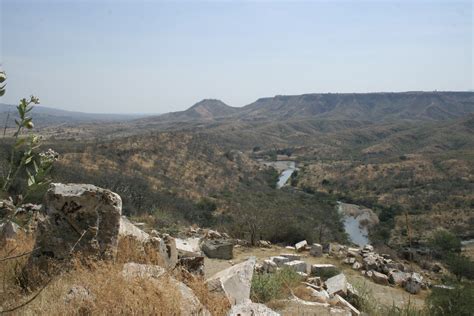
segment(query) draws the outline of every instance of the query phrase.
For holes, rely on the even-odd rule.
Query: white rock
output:
[[[125,216],[121,216],[120,221],[119,236],[122,237],[130,236],[141,242],[145,242],[149,240],[151,236],[136,226],[128,220]]]
[[[228,316],[279,316],[280,314],[272,310],[263,304],[254,303],[250,302],[247,302],[236,305],[234,305],[229,312]]]
[[[298,253],[299,252],[303,251],[308,244],[306,240],[302,240],[304,241],[301,241],[295,244],[295,249]]]
[[[286,253],[284,254],[280,254],[280,256],[285,257],[289,259],[289,261],[300,260],[301,258],[301,256],[296,254],[292,254]]]
[[[208,287],[211,292],[219,292],[225,294],[232,305],[248,302],[250,298],[250,292],[251,284],[256,258],[252,257],[246,261],[219,272],[206,281]]]
[[[336,271],[336,267],[334,265],[330,264],[313,264],[311,267],[311,274],[318,276],[323,274],[328,273],[332,271]]]
[[[283,266],[283,264],[290,261],[287,257],[279,256],[272,256],[274,257],[270,257],[270,261],[271,260],[279,267]]]
[[[200,248],[200,238],[189,238],[185,239],[175,238],[176,244],[176,248],[178,252],[178,256],[181,257],[197,257],[202,256],[202,254]]]
[[[327,292],[331,295],[340,294],[345,295],[347,292],[347,280],[344,274],[342,273],[337,275],[326,280],[326,282]]]
[[[307,266],[306,262],[299,260],[294,260],[296,261],[292,261],[284,263],[284,266],[288,267],[297,272],[300,272],[307,273]]]
[[[322,252],[323,248],[322,245],[315,243],[311,244],[310,255],[316,257],[320,257],[322,256]]]
[[[272,273],[276,272],[278,268],[277,264],[273,261],[269,259],[267,259],[263,261],[263,270],[268,273]]]

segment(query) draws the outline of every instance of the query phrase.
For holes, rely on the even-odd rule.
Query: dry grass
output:
[[[207,307],[213,315],[225,315],[230,307],[225,297],[209,293],[203,279],[195,277],[180,271],[174,271],[160,278],[158,283],[156,279],[127,279],[122,276],[123,263],[131,261],[150,264],[160,264],[162,260],[157,252],[150,247],[144,249],[132,240],[126,239],[120,241],[116,262],[86,261],[77,255],[72,264],[73,269],[56,276],[39,294],[32,302],[9,314],[14,315],[180,315],[181,295],[172,277],[178,278],[194,290],[201,303]],[[28,256],[0,264],[0,271],[2,286],[0,293],[0,311],[16,307],[34,297],[39,291],[26,292],[19,285],[18,281]],[[32,238],[13,243],[0,249],[0,258],[17,254],[30,250],[34,243]],[[73,288],[79,289],[79,294],[69,294]]]
[[[193,275],[188,272],[184,270],[179,270],[175,272],[176,278],[190,287],[203,305],[210,311],[212,315],[220,316],[221,315],[227,315],[230,308],[230,304],[228,300],[225,296],[215,293],[211,293],[208,289],[204,278]]]

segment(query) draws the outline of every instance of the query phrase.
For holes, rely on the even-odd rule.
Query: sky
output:
[[[42,105],[75,111],[109,113],[161,113],[182,110],[205,98],[219,99],[232,106],[244,106],[262,97],[310,93],[433,90],[473,90],[473,5],[471,1],[458,2],[454,1],[311,1],[148,1],[66,0],[46,1],[0,0],[0,63],[8,78],[7,92],[0,102],[14,104],[21,98],[33,94],[39,97]]]

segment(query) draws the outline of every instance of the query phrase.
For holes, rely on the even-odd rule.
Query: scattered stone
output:
[[[371,245],[368,244],[363,247],[363,251],[372,252],[374,251],[374,247]]]
[[[288,267],[297,272],[302,272],[306,274],[307,272],[307,266],[306,262],[299,260],[296,260],[292,261],[284,263],[284,266]]]
[[[342,273],[341,273],[337,275],[328,279],[327,279],[325,283],[327,288],[327,292],[331,295],[339,294],[342,295],[346,295],[347,291],[347,280],[344,274]]]
[[[263,261],[263,270],[268,273],[273,273],[277,271],[278,267],[277,263],[274,261],[270,259],[267,259]]]
[[[264,248],[271,248],[271,243],[270,241],[260,240],[259,240],[257,244],[259,247]]]
[[[372,279],[375,283],[383,285],[388,285],[389,283],[387,275],[374,271],[373,272]]]
[[[420,292],[422,287],[423,279],[421,275],[417,273],[412,273],[410,277],[407,278],[405,285],[405,290],[410,293],[412,294],[416,294]]]
[[[362,268],[362,264],[356,261],[352,266],[352,269],[357,270],[361,269]]]
[[[388,276],[389,278],[389,282],[396,285],[403,287],[404,287],[405,284],[408,278],[409,276],[410,278],[410,273],[408,273],[396,270],[392,270],[389,274]]]
[[[215,292],[222,293],[226,295],[231,305],[233,305],[248,302],[250,295],[250,289],[256,258],[252,257],[246,261],[219,272],[206,281],[208,287],[211,292]]]
[[[295,244],[295,250],[298,252],[300,252],[304,250],[307,245],[308,245],[306,240],[302,240],[304,241],[301,241]]]
[[[232,307],[227,316],[279,316],[280,314],[272,310],[263,304],[255,303],[250,301],[246,301],[248,302],[241,303]]]
[[[231,242],[219,240],[205,240],[201,245],[203,251],[207,257],[211,258],[229,260],[233,258],[233,245]]]
[[[14,214],[15,212],[15,206],[11,200],[0,200],[0,218],[6,218]]]
[[[210,239],[221,239],[222,237],[222,235],[218,232],[214,230],[208,230],[206,234],[205,233],[205,238]]]
[[[323,283],[320,277],[311,277],[307,279],[307,282],[316,286],[321,287]]]
[[[202,255],[199,244],[200,242],[200,238],[189,238],[185,239],[175,238],[176,244],[176,248],[178,253],[178,257],[180,258],[189,257],[198,257],[202,256]]]
[[[367,277],[372,278],[373,274],[373,270],[369,270],[371,271],[367,271],[365,274]]]
[[[295,250],[295,247],[291,246],[286,246],[285,249],[290,250]]]
[[[311,274],[318,276],[325,275],[326,275],[333,272],[337,270],[335,266],[331,264],[313,264],[311,267]]]
[[[281,256],[273,256],[269,258],[279,267],[282,267],[285,263],[290,261],[287,257]]]
[[[316,243],[311,244],[310,255],[316,257],[321,257],[323,253],[322,249],[323,250],[321,245]]]
[[[359,257],[360,255],[360,249],[358,248],[350,248],[352,247],[348,248],[347,252],[347,256],[354,257]]]
[[[347,257],[349,258],[345,258],[343,261],[343,263],[350,265],[353,265],[356,261],[354,257]]]
[[[122,276],[127,279],[140,278],[158,278],[162,276],[166,273],[166,270],[160,266],[154,265],[140,264],[131,262],[124,264],[122,271]]]
[[[329,310],[329,314],[332,316],[350,316],[352,315],[350,311],[338,308],[330,308]]]
[[[296,254],[292,254],[286,253],[285,254],[281,254],[280,256],[285,257],[290,261],[301,260],[301,256]]]

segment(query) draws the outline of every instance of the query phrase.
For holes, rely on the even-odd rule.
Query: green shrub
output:
[[[460,280],[464,278],[471,280],[474,280],[474,263],[468,257],[461,255],[454,254],[449,256],[446,260],[446,264],[447,264],[450,271]]]
[[[450,232],[446,230],[437,230],[431,238],[429,242],[430,246],[433,250],[437,256],[442,257],[454,252],[460,252],[461,248],[461,243],[460,239]]]
[[[251,299],[255,302],[264,303],[276,299],[283,298],[288,295],[290,289],[295,287],[300,284],[302,277],[294,270],[288,268],[284,268],[274,273],[270,273],[256,274],[253,276],[251,288]]]
[[[466,316],[473,315],[474,307],[474,285],[469,283],[460,283],[454,287],[454,289],[433,288],[431,293],[427,300],[427,304],[430,315],[436,316],[447,315]]]

